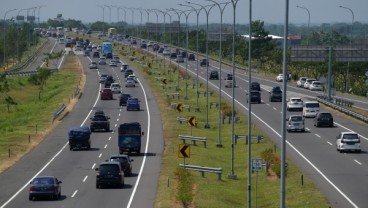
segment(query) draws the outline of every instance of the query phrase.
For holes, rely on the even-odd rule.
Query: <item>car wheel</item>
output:
[[[91,146],[89,144],[87,147],[87,150],[90,150],[91,148]]]
[[[34,200],[34,197],[30,196],[29,195],[29,200],[32,201]]]
[[[100,189],[100,185],[96,184],[96,189]]]
[[[314,124],[316,125],[314,126],[319,127],[318,123],[318,122]]]

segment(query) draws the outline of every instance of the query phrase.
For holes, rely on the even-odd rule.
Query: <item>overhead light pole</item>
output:
[[[5,29],[6,31],[6,15],[10,12],[17,10],[18,9],[12,9],[7,11],[6,11],[4,15],[4,28],[3,33],[4,31],[4,43],[2,44],[4,44],[3,48],[4,46],[4,50],[3,54],[4,52],[3,63],[4,69],[5,71],[6,63],[6,45],[5,47],[6,34]]]
[[[110,5],[104,5],[104,6],[109,8],[109,24],[113,23],[111,21],[111,10],[112,6]]]
[[[139,38],[140,40],[139,45],[141,48],[142,40],[142,34],[141,36],[142,28],[142,21],[143,11],[139,8],[133,8],[136,10],[140,12],[140,18],[141,16],[140,20],[141,20],[139,32]]]
[[[165,35],[166,31],[166,16],[167,14],[170,18],[170,23],[171,21],[171,15],[164,11],[156,9],[156,11],[157,11],[163,14],[164,20],[164,31],[163,33],[164,41],[163,41],[165,45],[166,42],[166,33]],[[164,56],[163,55],[164,69],[164,75],[166,72],[166,61]],[[170,74],[170,81],[171,79],[171,72]],[[170,38],[171,40],[171,35]],[[170,62],[171,64],[171,61]]]
[[[44,7],[46,7],[46,5],[41,5],[37,7],[38,11],[38,25],[40,25],[40,9]]]
[[[197,9],[195,7],[188,5],[180,4],[178,5],[183,6],[191,8],[196,12],[197,19],[196,28],[196,53],[197,51],[196,58],[196,106],[195,111],[198,112],[200,111],[199,104],[198,88],[199,82],[199,77],[198,73],[199,63],[198,56],[199,58],[199,21],[199,16],[201,9],[203,8]]]
[[[21,60],[20,52],[19,43],[19,33],[20,33],[17,28],[18,33],[17,31],[17,56],[19,63]],[[28,10],[26,9],[21,9],[18,11],[17,18],[19,16],[21,11]],[[23,21],[24,23],[24,18]],[[4,45],[5,47],[5,44]]]
[[[122,7],[118,7],[118,11],[120,8],[124,13],[124,23],[121,25],[127,24],[126,19],[126,10]],[[124,26],[124,34],[125,32],[124,36],[126,33],[125,27]]]
[[[308,38],[307,36],[307,45],[309,45],[309,37],[310,23],[310,11],[305,7],[303,7],[298,5],[295,7],[303,9],[306,11],[307,11],[308,15],[308,21],[307,34]]]
[[[223,13],[226,7],[230,2],[225,2],[223,7],[217,2],[213,0],[206,0],[214,3],[218,6],[220,13],[220,31],[219,56],[219,75],[220,79],[219,86],[219,94],[218,121],[218,143],[215,145],[218,147],[223,147],[221,140],[221,110],[222,104],[221,106],[222,98],[222,84],[221,80],[222,74],[222,27]]]
[[[158,43],[158,11],[154,9],[150,9],[147,11],[153,12],[154,12],[154,13],[156,16],[156,20],[155,33],[156,39],[155,37],[156,43],[157,45]],[[158,50],[159,49],[155,50],[155,55],[156,55],[155,57],[155,61],[157,65],[157,56]]]
[[[354,18],[354,14],[353,10],[347,7],[343,6],[340,5],[339,7],[350,11],[352,15],[352,21],[350,35],[350,49],[352,46],[352,42],[353,32]],[[346,79],[345,92],[348,92],[349,80],[349,74],[350,62],[348,62],[347,72]]]
[[[209,63],[208,56],[208,19],[210,10],[215,6],[216,6],[216,4],[204,6],[199,4],[187,1],[186,3],[196,5],[200,7],[205,11],[206,15],[206,58]],[[208,115],[209,108],[208,103],[208,95],[209,97],[208,88],[208,72],[209,64],[206,64],[206,119],[205,128],[210,128],[209,120]],[[205,8],[209,6],[209,8],[207,9]]]
[[[103,33],[105,33],[105,29],[104,18],[104,12],[105,6],[99,5],[95,5],[98,7],[102,8],[102,25],[103,29],[102,27]]]

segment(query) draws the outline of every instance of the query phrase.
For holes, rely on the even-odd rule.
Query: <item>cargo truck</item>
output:
[[[133,123],[125,123],[120,125],[118,131],[118,139],[119,153],[122,154],[126,151],[129,155],[133,152],[134,152],[138,155],[140,154],[141,148],[141,138],[144,134],[145,133],[141,131],[141,127],[140,123],[136,122],[131,122]]]
[[[88,151],[91,147],[91,140],[90,138],[91,132],[89,128],[90,127],[83,126],[85,127],[79,127],[71,128],[68,133],[69,141],[69,146],[71,151],[77,148],[79,149],[84,148],[88,149]]]

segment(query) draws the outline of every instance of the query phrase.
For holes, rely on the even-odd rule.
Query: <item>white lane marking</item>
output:
[[[308,131],[310,131],[310,129],[308,128],[304,128]]]
[[[104,147],[104,149],[106,149],[108,145],[106,144]]]
[[[119,117],[122,115],[119,113],[118,116]]]
[[[274,110],[277,110],[276,107],[273,107]]]
[[[115,124],[115,127],[117,127],[117,124]]]
[[[78,191],[79,190],[75,190],[71,197],[72,198],[74,198]]]
[[[89,175],[86,175],[83,180],[84,183],[87,179],[89,177],[87,176]]]
[[[150,110],[148,103],[147,96],[145,90],[143,86],[140,82],[140,80],[138,80],[138,83],[142,86],[142,90],[144,95],[146,104],[147,120],[147,134],[146,145],[144,153],[148,152],[148,150],[150,139],[150,125],[151,121]],[[131,205],[141,178],[144,166],[145,166],[146,159],[147,157],[145,153],[143,159],[138,176],[137,181],[134,186],[131,196],[127,205],[127,208],[130,208]]]
[[[270,106],[270,104],[268,103],[265,104],[268,106]]]
[[[334,145],[330,142],[328,141],[327,141],[327,143],[332,146]]]
[[[360,165],[362,165],[362,163],[361,163],[357,160],[355,159],[354,161]]]
[[[93,170],[96,165],[96,163],[94,163],[91,168],[91,170],[92,168]]]
[[[117,123],[119,120],[119,118],[117,118]]]
[[[102,157],[102,153],[100,153],[98,157],[101,158]]]
[[[110,141],[112,137],[109,137],[108,140]]]
[[[321,136],[317,134],[315,134],[316,137],[321,138]]]

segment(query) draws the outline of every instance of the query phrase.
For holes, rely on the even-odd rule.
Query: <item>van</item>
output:
[[[320,108],[319,103],[316,101],[306,101],[303,106],[303,116],[306,117],[315,117],[318,112],[319,112]]]
[[[102,162],[99,166],[98,168],[95,168],[96,172],[96,188],[98,189],[104,186],[111,185],[116,186],[122,188],[124,185],[124,172],[121,171],[121,166],[119,162]]]

